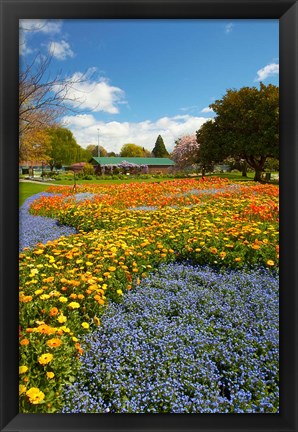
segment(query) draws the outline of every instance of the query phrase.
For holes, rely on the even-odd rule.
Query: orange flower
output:
[[[50,316],[56,316],[58,313],[59,312],[57,308],[56,307],[52,307],[54,308],[51,308],[50,313],[49,311]]]
[[[217,248],[213,247],[211,247],[210,250],[211,253],[216,254],[217,252]]]
[[[43,325],[38,326],[35,331],[36,331],[43,334],[51,334],[55,333],[56,330],[53,328],[45,324],[41,324]]]
[[[28,339],[24,339],[20,341],[20,345],[25,346],[29,344],[29,340]]]
[[[55,338],[48,340],[46,343],[46,345],[50,346],[48,347],[54,348],[59,347],[62,343],[62,341],[61,340],[57,338]]]

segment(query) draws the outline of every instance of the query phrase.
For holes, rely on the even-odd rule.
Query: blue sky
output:
[[[152,151],[157,137],[161,133],[168,151],[172,151],[176,139],[185,135],[194,134],[205,121],[215,115],[207,108],[214,100],[222,98],[228,88],[238,89],[244,86],[259,86],[259,82],[278,85],[279,74],[279,37],[278,20],[47,20],[21,20],[20,25],[20,49],[21,65],[29,62],[39,52],[45,55],[52,54],[50,72],[53,76],[60,71],[65,78],[80,78],[84,75],[85,80],[69,92],[68,96],[80,100],[80,107],[76,111],[65,114],[61,120],[64,126],[72,131],[78,143],[84,148],[89,144],[97,144],[99,131],[99,142],[109,151],[119,152],[124,143],[135,143]]]

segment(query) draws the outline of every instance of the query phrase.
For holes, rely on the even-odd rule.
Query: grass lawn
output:
[[[23,204],[26,199],[33,195],[46,190],[49,186],[50,185],[44,184],[24,182],[19,183],[19,207]]]
[[[128,178],[130,177],[123,179],[108,179],[102,180],[104,179],[96,180],[98,179],[88,180],[84,180],[80,179],[76,180],[77,185],[78,184],[120,184],[125,183],[125,184],[138,182],[159,182],[169,180],[173,180],[173,178],[148,178],[144,179],[138,178]],[[73,185],[73,179],[69,179],[71,180],[57,180],[56,179],[55,184],[60,185]]]

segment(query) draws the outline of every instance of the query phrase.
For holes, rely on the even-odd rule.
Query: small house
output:
[[[175,165],[174,161],[168,158],[159,158],[151,157],[153,158],[139,157],[93,157],[90,163],[95,166],[95,171],[111,171],[115,168],[119,168],[123,167],[125,170],[125,167],[133,169],[137,169],[141,172],[153,174],[153,173],[157,174],[169,173]]]

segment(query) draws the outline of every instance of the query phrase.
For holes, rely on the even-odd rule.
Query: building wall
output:
[[[148,166],[149,173],[155,174],[162,173],[167,173],[171,172],[172,168],[172,166]]]

